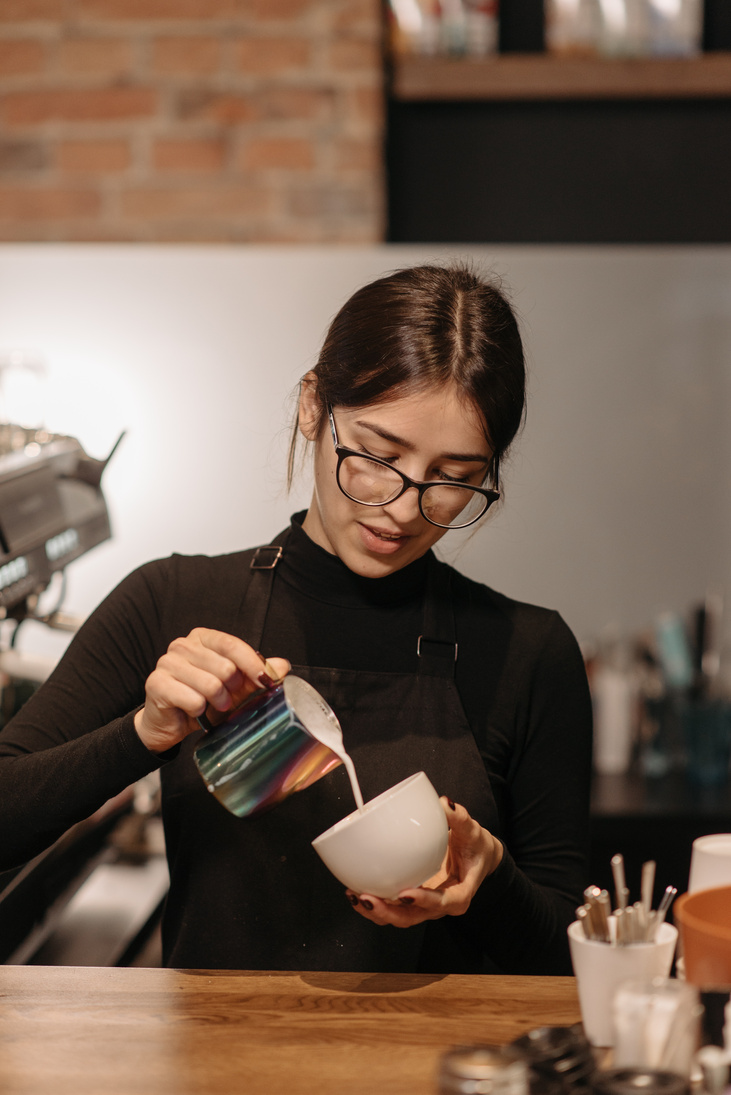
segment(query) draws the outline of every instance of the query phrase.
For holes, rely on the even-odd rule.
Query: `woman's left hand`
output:
[[[502,858],[503,846],[494,836],[472,819],[465,808],[442,796],[441,802],[446,814],[450,832],[447,852],[440,871],[422,886],[403,890],[396,901],[388,901],[365,893],[357,895],[348,889],[346,895],[358,913],[375,924],[407,927],[426,921],[450,915],[463,915],[483,880],[496,869]]]

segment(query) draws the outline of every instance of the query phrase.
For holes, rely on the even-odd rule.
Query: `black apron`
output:
[[[222,872],[237,871],[244,881],[233,910],[212,900],[212,915],[218,915],[218,934],[206,931],[200,954],[189,942],[167,948],[167,964],[224,968],[420,972],[490,972],[482,960],[478,926],[468,917],[450,917],[405,929],[374,925],[355,912],[347,901],[342,884],[332,876],[312,848],[310,841],[356,807],[345,767],[341,765],[309,787],[294,794],[265,813],[249,818],[235,818],[208,793],[196,772],[185,774],[186,793],[209,795],[214,845],[208,882],[214,895]],[[424,771],[439,793],[461,803],[479,823],[500,837],[500,824],[490,783],[453,681],[457,652],[448,567],[431,557],[420,635],[413,638],[419,653],[417,674],[356,671],[293,665],[292,672],[308,681],[326,698],[341,722],[345,748],[352,758],[366,802],[417,771]],[[286,655],[286,651],[264,649],[266,618],[281,550],[286,550],[286,533],[272,545],[255,551],[241,615],[246,624],[245,641],[267,655]],[[192,751],[200,737],[193,735],[184,742],[176,766],[192,767]],[[186,935],[185,909],[177,908],[170,934]],[[176,902],[185,901],[185,879]],[[171,893],[177,892],[173,861]]]

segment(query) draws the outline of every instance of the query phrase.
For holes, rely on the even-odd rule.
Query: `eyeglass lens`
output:
[[[363,457],[348,454],[341,461],[338,475],[340,487],[352,500],[369,505],[386,504],[394,499],[402,492],[404,481],[397,471]],[[443,527],[459,527],[470,523],[482,514],[488,507],[488,498],[469,487],[459,484],[444,483],[429,487],[421,493],[421,505],[423,514],[432,522]]]

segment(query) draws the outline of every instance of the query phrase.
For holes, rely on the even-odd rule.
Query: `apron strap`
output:
[[[428,568],[427,585],[422,617],[421,633],[417,639],[418,674],[453,679],[458,650],[455,634],[454,614],[451,593],[451,571],[446,565],[432,557]],[[268,545],[259,547],[254,551],[249,567],[248,581],[242,603],[242,616],[247,622],[247,641],[256,649],[260,650],[276,568],[283,554],[289,534],[288,528]]]
[[[417,641],[418,671],[420,675],[436,676],[453,680],[458,652],[455,631],[454,615],[451,592],[451,571],[446,565],[432,557],[430,561],[422,620],[422,632]]]
[[[261,649],[262,640],[276,568],[282,556],[289,534],[289,528],[281,533],[268,545],[259,547],[254,551],[249,567],[248,579],[242,601],[242,618],[247,621],[247,640],[254,649]]]

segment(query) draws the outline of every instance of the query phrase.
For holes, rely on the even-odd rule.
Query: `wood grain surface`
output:
[[[506,54],[484,59],[443,57],[405,56],[394,60],[391,91],[394,98],[404,100],[618,99],[727,98],[731,95],[731,53],[711,53],[694,57],[608,58],[560,57],[537,54]]]
[[[400,1095],[436,1093],[436,1068],[441,1051],[456,1043],[506,1043],[538,1025],[570,1025],[580,1018],[574,978],[304,973],[4,966],[0,967],[0,1091],[5,1095],[166,1095],[332,1095]]]

